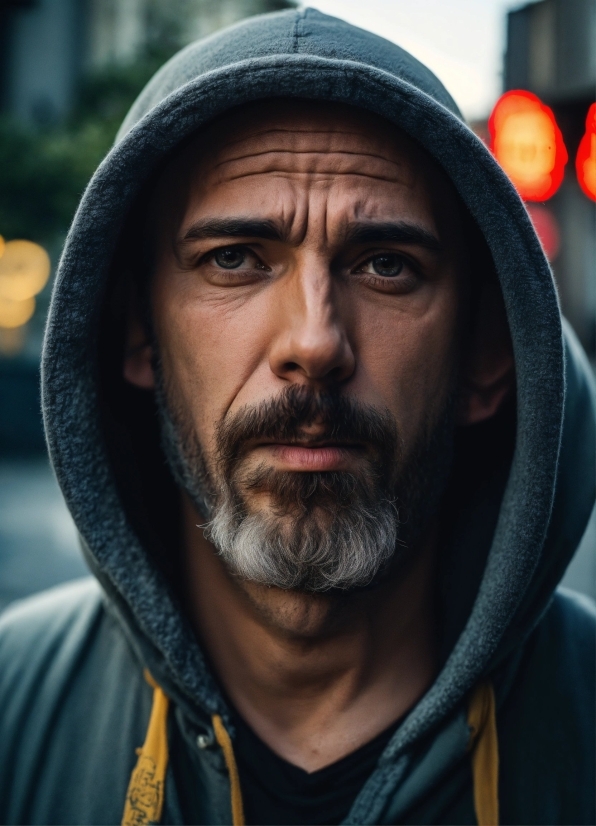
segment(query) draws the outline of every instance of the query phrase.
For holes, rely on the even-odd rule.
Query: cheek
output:
[[[382,308],[367,306],[360,309],[357,332],[361,383],[377,389],[378,402],[389,408],[396,418],[405,442],[409,443],[416,437],[421,423],[440,411],[451,390],[456,353],[458,307],[455,286],[447,284],[427,303],[422,312],[405,312],[400,308],[392,307]],[[363,386],[358,393],[367,393]]]
[[[165,377],[175,390],[176,396],[192,420],[201,443],[208,452],[213,449],[215,427],[232,405],[236,407],[244,403],[245,389],[248,383],[252,389],[261,371],[260,366],[266,363],[267,319],[268,313],[262,296],[254,296],[249,300],[236,297],[232,300],[213,300],[202,291],[190,274],[177,274],[173,279],[157,279],[153,297],[155,326],[161,352]]]

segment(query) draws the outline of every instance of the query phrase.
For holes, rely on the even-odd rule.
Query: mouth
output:
[[[279,470],[299,472],[317,472],[344,471],[352,470],[355,464],[365,451],[363,444],[341,442],[306,440],[287,442],[262,442],[254,446],[254,452],[268,459]]]

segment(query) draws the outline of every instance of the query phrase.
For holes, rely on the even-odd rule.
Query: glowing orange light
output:
[[[5,241],[3,237],[1,235],[0,238],[0,257],[2,256],[5,250]]]
[[[590,107],[586,121],[586,131],[580,143],[576,158],[576,171],[579,184],[584,193],[593,200],[596,200],[596,102]]]
[[[19,327],[27,323],[33,315],[35,310],[35,297],[30,297],[24,300],[12,300],[0,295],[0,328],[10,329]]]
[[[561,133],[551,109],[541,102],[537,96],[524,90],[516,90],[505,93],[496,104],[489,119],[490,147],[499,163],[507,174],[523,199],[527,201],[544,201],[551,197],[560,186],[568,156]]]
[[[50,259],[45,249],[37,244],[24,240],[14,240],[6,243],[3,254],[0,258],[0,298],[15,301],[25,301],[40,292],[47,282],[50,272]]]

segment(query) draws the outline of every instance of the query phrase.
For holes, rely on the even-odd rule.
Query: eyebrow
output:
[[[208,219],[197,221],[190,226],[181,239],[182,243],[189,241],[213,238],[225,237],[229,238],[250,237],[281,241],[285,240],[285,234],[275,222],[270,220],[232,218],[228,219]]]
[[[430,231],[416,224],[404,221],[396,222],[369,222],[348,224],[344,230],[342,239],[344,243],[361,244],[373,244],[387,242],[393,242],[418,246],[437,253],[442,252],[444,248],[438,238]]]
[[[390,242],[419,246],[433,252],[438,253],[443,251],[443,246],[435,235],[419,225],[405,221],[389,222],[351,222],[345,225],[341,234],[342,244],[370,244]],[[212,238],[257,238],[284,242],[288,240],[288,232],[278,223],[272,220],[262,219],[227,218],[223,219],[214,218],[196,221],[188,229],[178,243],[183,246],[188,242]]]

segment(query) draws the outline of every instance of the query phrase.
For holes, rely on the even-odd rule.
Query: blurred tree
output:
[[[26,238],[52,246],[60,241],[66,232],[85,186],[100,161],[110,148],[120,123],[136,96],[156,70],[176,49],[168,51],[148,47],[144,55],[133,63],[125,66],[109,66],[88,74],[81,83],[77,104],[70,118],[63,125],[33,129],[6,118],[0,120],[0,233],[6,238]]]

